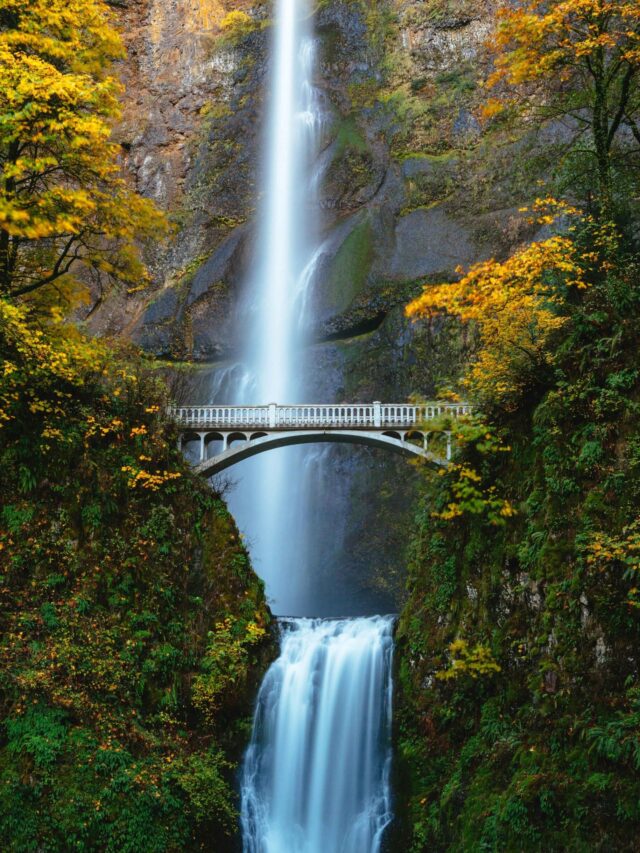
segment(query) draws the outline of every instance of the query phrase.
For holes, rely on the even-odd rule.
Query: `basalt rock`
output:
[[[482,139],[476,115],[477,94],[471,67],[483,61],[483,43],[491,26],[491,4],[408,2],[391,24],[392,6],[323,0],[316,14],[318,68],[316,78],[325,117],[315,173],[320,191],[317,213],[322,232],[316,283],[312,295],[308,386],[316,399],[404,399],[413,392],[429,396],[454,373],[465,353],[465,339],[447,323],[412,325],[404,315],[404,305],[428,281],[452,280],[458,267],[506,251],[524,236],[509,184],[499,194],[499,211],[487,203],[485,187],[492,181],[469,170],[467,148]],[[247,279],[253,244],[252,223],[257,202],[270,31],[267,6],[242,4],[254,24],[231,37],[220,29],[222,17],[238,3],[144,0],[120,10],[130,55],[120,71],[127,90],[123,120],[117,131],[125,163],[137,187],[164,207],[176,226],[171,238],[149,258],[154,280],[147,292],[111,295],[91,313],[88,323],[98,332],[123,332],[156,357],[201,365],[192,387],[205,401],[221,365],[232,371],[246,331],[237,322],[237,311]],[[370,537],[371,519],[382,513],[394,524],[406,515],[399,495],[383,486],[398,477],[394,462],[373,453],[331,448],[333,464],[344,473],[342,514],[349,515],[351,544],[360,535],[354,576],[363,590],[386,575],[395,577],[403,557]],[[352,508],[367,492],[371,507],[356,519]],[[398,583],[385,591],[387,606],[397,606]],[[436,336],[448,345],[434,347]]]

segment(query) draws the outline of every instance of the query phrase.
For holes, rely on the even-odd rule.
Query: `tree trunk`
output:
[[[10,294],[14,266],[14,262],[11,251],[12,245],[12,241],[9,232],[4,229],[0,228],[0,292],[6,294]],[[20,150],[19,142],[15,141],[9,144],[5,163],[10,164],[16,164]],[[8,177],[4,183],[4,195],[6,199],[10,200],[15,196],[16,182],[14,177]]]
[[[594,62],[594,85],[595,93],[593,109],[593,123],[592,128],[596,159],[598,187],[599,215],[602,220],[611,220],[613,213],[613,207],[609,137],[609,126],[607,104],[607,93],[605,81],[605,65],[603,52],[599,51]]]

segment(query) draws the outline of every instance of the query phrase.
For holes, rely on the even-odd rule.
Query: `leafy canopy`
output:
[[[121,177],[118,162],[119,147],[111,139],[111,124],[118,116],[119,83],[110,73],[111,61],[123,57],[122,43],[111,22],[109,8],[103,0],[0,0],[0,293],[12,297],[27,294],[51,283],[67,284],[77,265],[89,268],[100,283],[107,277],[138,284],[146,275],[133,239],[156,235],[164,228],[163,219],[150,201],[140,198]]]
[[[475,359],[471,364],[464,382],[476,401],[509,408],[516,404],[524,392],[543,379],[553,361],[551,344],[553,336],[567,322],[566,291],[583,289],[588,286],[593,267],[599,263],[599,255],[596,251],[585,252],[577,245],[572,232],[568,231],[522,247],[504,261],[490,260],[476,264],[457,282],[426,286],[422,294],[407,306],[407,315],[414,318],[424,318],[443,311],[475,325],[479,340]],[[541,224],[550,224],[557,214],[576,216],[577,210],[550,199],[537,201],[535,207]],[[601,243],[607,232],[603,229]]]
[[[614,172],[629,167],[623,153],[629,148],[629,139],[614,149],[623,129],[640,144],[638,113],[640,106],[640,7],[637,2],[621,2],[617,0],[566,0],[556,3],[545,0],[532,0],[528,3],[504,6],[498,12],[499,26],[491,45],[495,55],[495,71],[488,81],[490,87],[500,86],[499,97],[489,100],[485,107],[485,115],[490,118],[501,112],[506,103],[517,104],[529,115],[533,112],[545,121],[570,117],[570,148],[579,154],[595,179],[603,219],[611,216]]]

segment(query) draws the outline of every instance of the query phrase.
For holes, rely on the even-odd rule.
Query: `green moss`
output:
[[[356,122],[355,117],[351,115],[342,120],[337,128],[336,139],[336,157],[342,156],[348,148],[358,152],[364,152],[368,150],[367,144]]]
[[[0,351],[29,389],[13,403],[0,446],[0,715],[0,830],[5,851],[166,851],[234,848],[237,823],[234,771],[248,735],[252,699],[272,648],[263,586],[253,572],[243,542],[222,500],[193,474],[176,445],[176,430],[165,418],[167,390],[145,363],[125,351],[97,369],[85,368],[79,392],[69,397],[63,376],[45,384],[46,371],[36,373],[1,329]],[[29,398],[64,395],[65,407],[54,411],[56,432],[43,439],[41,417],[29,410]],[[158,484],[148,488],[131,473],[142,469],[160,473]],[[47,452],[37,452],[42,441],[49,441]]]
[[[354,228],[344,241],[334,258],[332,266],[326,280],[325,285],[328,301],[335,313],[341,313],[348,309],[360,291],[364,288],[373,258],[373,230],[369,219],[366,215]]]
[[[422,160],[436,164],[448,164],[456,162],[460,158],[460,153],[456,148],[436,154],[420,151],[403,151],[399,152],[395,155],[394,159],[400,162],[408,160]]]

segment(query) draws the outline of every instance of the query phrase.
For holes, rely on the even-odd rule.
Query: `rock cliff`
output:
[[[453,277],[457,267],[505,250],[522,236],[517,193],[511,184],[503,185],[477,153],[486,144],[477,109],[482,93],[478,86],[487,62],[484,45],[493,25],[493,4],[448,0],[367,3],[321,0],[315,13],[320,61],[317,80],[328,117],[318,166],[323,234],[312,334],[313,387],[319,400],[403,398],[412,393],[431,395],[456,371],[465,344],[445,326],[412,327],[403,316],[403,305],[427,281]],[[250,257],[260,155],[264,83],[268,68],[270,6],[213,0],[146,0],[138,4],[118,4],[129,53],[121,71],[126,91],[124,114],[117,132],[133,182],[167,210],[176,228],[169,242],[150,259],[155,283],[142,293],[112,295],[90,313],[89,322],[96,331],[124,333],[159,359],[194,364],[194,388],[203,396],[217,368],[233,362],[239,343],[233,315]],[[382,488],[406,469],[365,451],[335,451],[350,484],[344,496],[354,514],[349,534],[364,578],[396,575],[402,558],[391,556],[390,548],[366,547],[371,518],[382,513],[397,525],[412,492],[403,475],[398,486]],[[433,339],[448,334],[452,342],[448,356],[435,355]],[[229,12],[242,11],[241,23],[233,24]],[[367,493],[366,510],[353,498]]]

